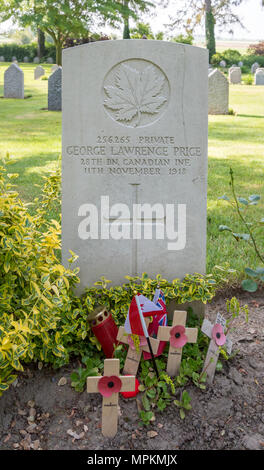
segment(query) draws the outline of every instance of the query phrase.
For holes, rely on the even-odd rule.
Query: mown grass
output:
[[[259,263],[252,248],[243,242],[236,242],[228,232],[220,233],[218,229],[220,224],[232,226],[239,232],[244,231],[236,216],[226,202],[217,199],[224,194],[230,195],[229,178],[229,170],[231,166],[234,171],[237,191],[240,196],[247,196],[258,193],[263,197],[258,206],[251,206],[249,215],[259,220],[264,216],[264,188],[263,184],[264,166],[264,87],[258,87],[243,85],[230,86],[230,106],[235,112],[236,116],[209,116],[209,155],[208,178],[208,234],[207,269],[209,273],[213,266],[228,261],[232,267],[238,270],[237,277],[242,278],[245,266],[256,267]],[[23,199],[30,203],[39,193],[39,187],[42,183],[41,176],[46,175],[56,166],[61,149],[61,113],[47,111],[47,80],[34,80],[34,64],[22,64],[25,75],[25,95],[33,95],[25,100],[6,100],[0,99],[0,155],[4,155],[8,151],[16,162],[12,167],[13,172],[19,173],[18,188]],[[3,96],[3,73],[8,64],[1,63],[0,68],[0,96]],[[46,75],[49,76],[51,65],[45,65]],[[264,238],[259,231],[258,235],[262,244],[263,252]]]

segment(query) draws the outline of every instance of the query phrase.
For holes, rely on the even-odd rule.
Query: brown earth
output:
[[[0,449],[96,449],[148,450],[201,449],[264,449],[264,402],[263,398],[264,384],[264,291],[253,294],[238,293],[241,304],[247,303],[249,307],[249,320],[248,324],[242,317],[235,320],[236,330],[233,334],[233,350],[239,350],[234,358],[225,363],[222,371],[216,374],[213,386],[202,392],[194,386],[187,387],[188,392],[192,398],[192,408],[184,420],[180,419],[178,409],[173,406],[162,413],[157,413],[155,422],[149,427],[140,427],[139,422],[136,399],[125,400],[120,396],[120,412],[118,434],[110,440],[103,437],[100,431],[101,407],[101,398],[97,395],[89,395],[75,392],[70,385],[70,374],[77,365],[77,361],[58,371],[44,367],[41,371],[34,365],[21,374],[16,382],[0,399]],[[225,312],[225,303],[226,297],[222,292],[207,309],[207,316],[213,319],[217,311]],[[67,384],[58,386],[58,382],[64,376],[67,380]]]

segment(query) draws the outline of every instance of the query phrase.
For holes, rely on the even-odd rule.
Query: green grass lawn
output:
[[[251,206],[250,214],[258,219],[264,218],[264,188],[263,184],[264,166],[264,87],[258,87],[242,85],[230,86],[230,107],[236,112],[236,116],[209,116],[209,163],[208,186],[208,245],[207,268],[210,272],[213,266],[228,261],[232,267],[238,270],[238,277],[242,277],[244,266],[256,267],[258,263],[252,249],[243,242],[237,243],[228,232],[219,233],[218,228],[219,224],[235,226],[237,232],[245,231],[241,227],[236,216],[224,201],[219,201],[218,197],[224,194],[230,195],[229,180],[229,167],[233,168],[235,176],[237,191],[240,196],[248,196],[256,193],[262,195],[262,202],[257,206]],[[25,75],[25,95],[33,95],[25,100],[6,100],[0,99],[0,155],[4,156],[7,150],[16,162],[12,167],[13,172],[20,173],[17,181],[19,192],[24,200],[31,201],[39,192],[39,186],[42,182],[41,176],[46,175],[56,166],[61,146],[60,138],[61,132],[61,113],[47,111],[47,80],[34,80],[34,64],[22,64]],[[3,63],[0,66],[0,96],[3,96],[3,72],[9,64]],[[51,66],[45,64],[44,68],[48,77]],[[264,236],[261,243],[264,245]]]

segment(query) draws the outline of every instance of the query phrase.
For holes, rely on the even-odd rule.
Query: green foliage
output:
[[[171,41],[174,42],[179,43],[192,45],[193,43],[194,38],[193,37],[191,34],[188,34],[186,35],[181,34],[177,36],[172,38]]]
[[[133,277],[129,276],[124,277],[129,281],[121,286],[107,287],[111,281],[107,280],[103,277],[95,285],[95,287],[87,288],[83,297],[83,305],[90,313],[99,305],[106,305],[107,309],[111,310],[113,316],[118,324],[123,324],[125,318],[130,304],[135,292],[139,292],[148,298],[152,298],[158,285],[163,291],[167,303],[174,299],[179,303],[190,302],[194,300],[200,300],[205,304],[213,298],[217,289],[225,282],[227,273],[232,271],[226,265],[222,267],[216,266],[211,274],[203,275],[196,273],[192,275],[186,275],[183,280],[175,279],[171,282],[164,279],[158,274],[155,279],[149,278],[147,274],[143,273],[141,277],[137,276]]]
[[[178,400],[174,400],[174,404],[180,409],[180,415],[181,419],[184,419],[186,414],[185,411],[189,411],[192,407],[190,403],[191,402],[191,398],[186,390],[184,390],[181,395],[181,397],[180,401]]]
[[[60,247],[60,225],[56,220],[47,221],[47,214],[53,210],[54,201],[58,196],[60,177],[58,170],[45,181],[41,198],[33,204],[35,208],[34,217],[29,214],[28,208],[19,198],[18,194],[14,191],[12,182],[16,175],[7,172],[7,168],[10,162],[8,157],[0,166],[0,327],[0,384],[3,392],[15,378],[14,372],[23,370],[22,362],[29,362],[35,360],[52,363],[56,368],[68,362],[70,353],[80,354],[84,348],[83,339],[88,335],[89,329],[86,319],[86,312],[82,310],[80,302],[72,293],[72,289],[78,281],[77,270],[66,269],[60,262],[58,258]],[[86,351],[92,348],[92,342],[86,345]],[[70,262],[74,261],[73,255]]]
[[[243,61],[242,55],[241,55],[239,51],[233,49],[230,49],[226,50],[221,53],[217,53],[212,56],[211,61],[212,65],[219,65],[219,64],[221,60],[225,60],[227,65],[227,66],[231,66],[232,64],[237,63],[242,60]]]
[[[239,233],[232,228],[226,225],[219,225],[219,232],[230,232],[237,242],[243,241],[250,244],[260,262],[264,265],[263,240],[264,217],[260,220],[248,219],[247,215],[250,207],[255,206],[260,202],[260,195],[256,194],[252,194],[248,198],[237,196],[235,189],[233,171],[230,167],[230,185],[232,193],[232,199],[225,195],[219,198],[223,200],[229,204],[237,214],[240,222],[246,232]],[[250,267],[245,268],[245,272],[250,278],[242,281],[242,285],[243,289],[249,292],[254,292],[257,290],[259,282],[263,283],[264,279],[264,267],[262,266],[255,269],[249,268]]]
[[[131,40],[132,39],[140,39],[144,36],[146,39],[150,39],[155,40],[153,39],[159,40],[163,40],[164,35],[161,31],[155,35],[153,32],[149,23],[146,23],[138,22],[135,28],[131,28],[130,33]]]
[[[234,64],[236,64],[240,61],[242,61],[243,65],[242,69],[243,73],[248,73],[253,63],[258,62],[262,68],[264,65],[264,55],[246,54],[242,55],[238,50],[229,49],[220,53],[216,53],[212,56],[211,61],[212,65],[218,66],[221,60],[225,60],[227,67],[229,67]],[[251,84],[250,82],[246,84]]]
[[[82,362],[86,367],[80,367],[75,371],[71,375],[71,385],[77,392],[81,392],[85,389],[87,377],[100,375],[100,373],[103,369],[104,365],[102,358],[97,355],[93,355],[93,357],[86,356],[82,357]]]
[[[37,49],[37,44],[33,43],[25,45],[20,45],[13,43],[7,44],[0,44],[0,55],[5,57],[5,60],[11,62],[13,56],[17,58],[18,62],[23,62],[24,57],[27,56],[30,62],[33,62],[33,60],[37,55],[38,50]],[[46,52],[44,57],[42,59],[44,63],[48,57],[52,57],[55,61],[56,51],[55,46],[51,44],[46,44],[45,48]]]
[[[210,63],[213,56],[216,52],[215,33],[214,34],[215,24],[215,20],[212,8],[211,3],[210,4],[206,10],[205,20],[206,40],[206,46],[209,52],[209,63]]]

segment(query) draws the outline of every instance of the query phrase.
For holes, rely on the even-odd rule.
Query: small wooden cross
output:
[[[201,375],[207,373],[207,381],[210,385],[213,383],[215,372],[220,350],[219,346],[216,342],[212,335],[214,326],[217,325],[218,324],[222,326],[223,332],[225,329],[226,321],[222,315],[218,312],[215,323],[214,325],[207,319],[204,319],[201,329],[202,332],[208,336],[211,340],[208,349],[203,369]],[[227,334],[225,343],[228,354],[230,354],[232,349],[232,342]]]
[[[159,326],[157,338],[161,341],[170,341],[170,345],[168,357],[167,368],[167,372],[171,377],[175,376],[179,374],[181,362],[182,354],[182,347],[175,347],[172,343],[175,338],[179,341],[182,334],[185,338],[185,342],[191,343],[195,343],[197,341],[198,329],[196,328],[185,328],[187,315],[187,311],[174,311],[173,321],[172,326]],[[176,331],[178,326],[178,331]]]
[[[113,437],[117,434],[118,412],[118,400],[119,392],[127,392],[135,390],[135,376],[126,376],[124,377],[119,375],[120,369],[120,364],[119,359],[104,359],[104,375],[100,377],[87,377],[87,393],[101,393],[103,397],[102,410],[102,434],[106,437]],[[110,396],[111,390],[112,388],[114,391]],[[103,395],[104,392],[107,395]]]
[[[141,357],[143,351],[150,352],[147,344],[139,346],[139,353],[129,345],[129,347],[123,371],[124,374],[135,375],[136,377]],[[128,341],[129,336],[125,331],[124,327],[120,327],[118,332],[117,339],[120,343],[129,344],[129,339]],[[154,355],[156,354],[159,346],[159,340],[150,337],[150,341]],[[145,321],[147,329],[150,321],[147,317]]]

